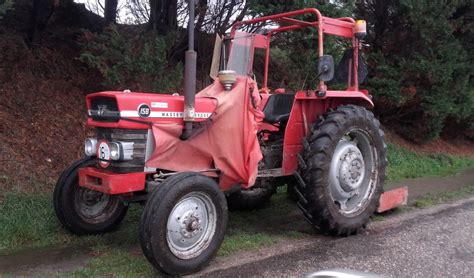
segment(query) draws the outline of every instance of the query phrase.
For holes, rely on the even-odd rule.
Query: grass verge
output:
[[[51,197],[44,194],[30,195],[16,194],[7,194],[0,204],[0,254],[12,253],[26,249],[44,248],[66,244],[81,246],[87,246],[91,253],[91,260],[85,267],[64,275],[81,277],[114,275],[115,276],[156,276],[157,272],[152,268],[140,252],[138,231],[140,218],[143,208],[137,204],[131,206],[119,230],[99,236],[88,236],[78,237],[70,234],[61,227],[54,214]],[[249,212],[230,212],[226,236],[222,245],[218,252],[218,256],[227,256],[242,250],[251,250],[270,245],[288,234],[288,230],[292,231],[291,237],[300,233],[290,228],[282,229],[267,229],[276,218],[284,217],[295,210],[295,205],[287,199],[284,188],[280,188],[269,204],[261,209]],[[304,221],[296,220],[305,225]]]
[[[416,200],[413,205],[415,207],[422,208],[431,206],[456,200],[470,196],[474,195],[474,184],[471,184],[458,189],[437,194],[428,194],[424,196],[417,199]]]
[[[410,151],[404,148],[390,144],[388,146],[388,156],[389,166],[387,170],[387,177],[389,181],[396,181],[409,178],[414,178],[426,176],[445,176],[450,175],[470,167],[474,167],[474,157],[462,157],[443,154],[437,154],[421,155]]]

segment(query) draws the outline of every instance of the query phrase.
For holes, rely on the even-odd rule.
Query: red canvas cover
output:
[[[202,127],[198,128],[193,136],[187,140],[183,141],[178,138],[182,132],[182,124],[163,124],[157,123],[153,125],[153,131],[156,146],[153,156],[146,162],[146,166],[175,171],[198,171],[216,168],[220,170],[220,187],[224,190],[239,183],[244,189],[254,185],[258,170],[258,163],[262,158],[257,135],[258,124],[263,118],[263,112],[253,107],[258,107],[260,100],[257,85],[250,77],[238,77],[231,91],[225,90],[218,80],[197,94],[196,98],[203,97],[215,99],[218,103],[216,109],[208,121],[204,123]]]

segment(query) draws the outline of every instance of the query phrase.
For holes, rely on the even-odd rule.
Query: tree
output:
[[[178,0],[150,0],[150,6],[149,29],[154,30],[163,35],[169,32],[177,30],[177,14]]]
[[[366,41],[370,44],[369,55],[369,77],[367,85],[374,96],[377,111],[384,122],[390,124],[407,137],[416,141],[426,141],[437,137],[448,123],[447,118],[462,122],[474,116],[474,96],[471,83],[473,72],[472,66],[468,62],[472,45],[467,42],[463,44],[456,32],[466,24],[467,17],[456,16],[456,12],[466,8],[467,1],[455,1],[373,0],[357,1],[357,15],[369,21],[369,35]]]
[[[105,24],[107,25],[111,23],[116,23],[117,8],[118,4],[118,0],[105,0],[104,15]]]

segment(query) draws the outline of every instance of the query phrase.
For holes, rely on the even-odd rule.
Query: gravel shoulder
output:
[[[367,271],[391,277],[469,277],[474,269],[474,223],[465,220],[474,218],[474,197],[425,209],[413,211],[386,219],[385,221],[373,222],[363,234],[345,238],[318,237],[301,246],[296,250],[286,250],[278,246],[274,246],[268,249],[268,253],[278,252],[280,254],[229,267],[221,261],[195,276],[212,277],[233,277],[237,275],[244,277],[302,276],[320,270],[334,268],[348,268],[361,271]],[[231,257],[224,259],[230,262],[241,260],[242,255],[238,257]]]

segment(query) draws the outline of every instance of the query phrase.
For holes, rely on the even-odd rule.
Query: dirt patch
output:
[[[389,182],[384,186],[385,190],[395,188],[401,186],[408,186],[408,202],[410,206],[419,198],[424,196],[428,194],[432,194],[436,195],[444,192],[453,191],[461,188],[468,185],[474,185],[474,167],[463,171],[454,175],[445,177],[425,177],[413,179],[404,180],[395,182]]]
[[[91,250],[85,247],[71,246],[70,247],[50,248],[31,250],[27,250],[14,254],[4,255],[0,256],[0,265],[1,273],[16,276],[47,276],[59,273],[69,272],[86,265],[89,260],[93,257],[89,254]]]
[[[85,105],[84,98],[86,93],[96,90],[97,75],[83,66],[76,58],[79,54],[77,46],[63,38],[75,36],[75,32],[68,29],[62,29],[50,33],[55,35],[45,35],[40,45],[31,48],[27,46],[22,35],[17,33],[0,33],[0,111],[0,155],[1,159],[0,174],[0,187],[2,192],[20,190],[25,192],[40,191],[48,191],[60,172],[72,161],[82,156],[82,142],[89,129],[85,124]]]

